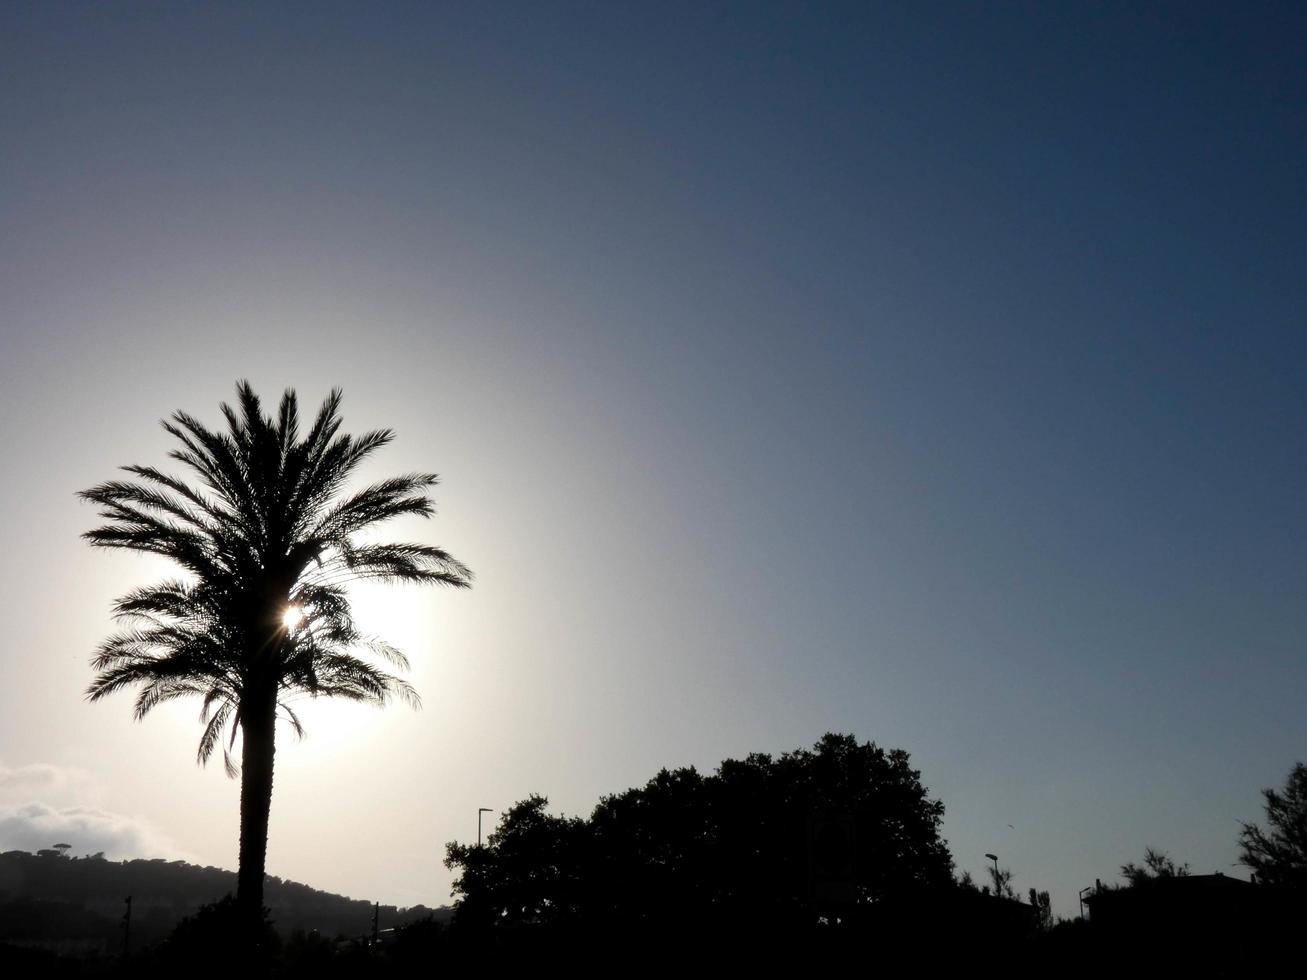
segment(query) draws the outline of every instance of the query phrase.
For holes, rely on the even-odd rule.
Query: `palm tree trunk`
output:
[[[263,896],[275,745],[276,690],[274,685],[269,691],[248,692],[241,709],[242,749],[239,861],[237,891],[237,903],[255,936],[262,920]]]

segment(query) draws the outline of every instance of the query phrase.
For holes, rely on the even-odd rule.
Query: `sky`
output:
[[[443,545],[477,572],[472,591],[371,590],[357,597],[359,618],[408,652],[423,710],[306,704],[307,738],[279,740],[268,872],[384,904],[447,903],[446,841],[475,839],[478,807],[501,810],[535,791],[571,815],[666,768],[810,746],[827,730],[906,749],[946,811],[943,830],[959,868],[982,877],[987,853],[1072,915],[1078,890],[1157,847],[1198,872],[1237,874],[1237,832],[1307,750],[1307,440],[1307,240],[1307,12],[1296,4],[605,4],[5,4],[0,9],[0,457],[4,490],[0,519],[0,848],[50,846],[235,867],[238,784],[194,763],[198,705],[170,706],[135,724],[129,697],[83,701],[114,596],[169,574],[159,560],[86,547],[95,511],[74,496],[129,463],[162,464],[170,444],[157,421],[180,408],[212,423],[242,377],[271,400],[290,386],[312,407],[338,385],[348,432],[390,426],[397,436],[365,475],[438,471],[435,520],[394,526],[393,536]]]

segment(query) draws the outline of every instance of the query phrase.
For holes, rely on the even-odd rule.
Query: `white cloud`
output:
[[[60,843],[72,844],[70,854],[78,855],[102,852],[110,859],[143,858],[187,858],[165,834],[143,819],[109,811],[98,805],[103,793],[101,785],[94,775],[82,769],[45,763],[35,763],[13,768],[0,764],[0,850],[36,851]]]

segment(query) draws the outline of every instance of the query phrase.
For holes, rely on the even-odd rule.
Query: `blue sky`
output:
[[[342,385],[348,427],[394,426],[399,437],[377,470],[437,469],[437,521],[404,531],[445,545],[479,572],[473,593],[376,597],[366,609],[410,652],[426,710],[336,713],[280,753],[269,869],[316,885],[402,904],[447,898],[442,842],[472,836],[477,806],[505,807],[534,790],[570,813],[670,766],[809,745],[829,729],[907,749],[948,811],[945,828],[960,869],[981,873],[988,850],[1068,914],[1078,889],[1157,846],[1200,871],[1233,870],[1239,820],[1260,817],[1259,793],[1305,756],[1304,335],[1307,120],[1303,9],[1289,4],[600,5],[7,5],[0,14],[0,362],[6,554],[0,598],[14,627],[1,647],[0,762],[23,776],[6,805],[91,806],[177,853],[218,865],[235,862],[236,787],[190,762],[198,728],[188,709],[133,726],[128,704],[80,702],[112,595],[160,571],[148,562],[90,552],[75,537],[93,518],[72,496],[126,462],[160,462],[168,445],[155,420],[180,407],[210,419],[241,376],[270,396],[291,385],[311,402]],[[75,772],[43,799],[30,773]],[[376,853],[350,850],[385,815]]]

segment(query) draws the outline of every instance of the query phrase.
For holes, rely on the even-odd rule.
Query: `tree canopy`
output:
[[[1287,777],[1282,792],[1271,788],[1263,790],[1266,822],[1266,829],[1251,823],[1245,823],[1240,836],[1241,850],[1240,862],[1255,872],[1259,881],[1307,892],[1307,766],[1297,762]]]
[[[1188,863],[1178,865],[1164,852],[1146,846],[1143,864],[1139,865],[1129,862],[1121,866],[1120,873],[1130,886],[1136,886],[1160,879],[1187,877],[1190,873]]]
[[[449,843],[446,864],[459,873],[454,885],[460,922],[502,927],[554,923],[606,923],[628,929],[699,918],[719,925],[802,923],[826,909],[832,916],[933,887],[951,887],[952,860],[939,832],[944,806],[929,796],[903,750],[885,750],[847,735],[827,734],[812,749],[726,761],[707,777],[692,767],[661,771],[643,786],[602,798],[588,819],[549,815],[546,798],[533,795],[507,810],[484,846]]]

